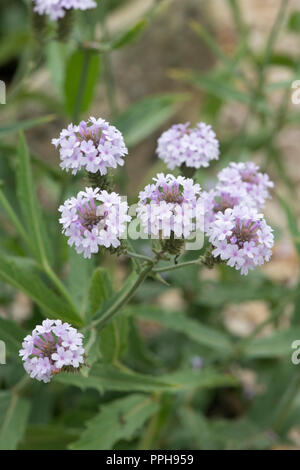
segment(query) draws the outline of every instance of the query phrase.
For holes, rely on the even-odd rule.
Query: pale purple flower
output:
[[[262,215],[258,213],[256,209],[247,207],[246,205],[240,205],[233,208],[227,208],[223,214],[220,210],[216,215],[215,219],[210,225],[208,231],[209,239],[215,249],[212,251],[213,257],[219,257],[223,260],[230,266],[241,271],[241,274],[247,274],[249,270],[268,261],[271,257],[274,240],[271,227],[268,226]]]
[[[169,238],[172,232],[178,238],[186,238],[196,229],[198,229],[202,221],[202,201],[200,197],[200,188],[199,184],[194,184],[193,180],[185,178],[181,176],[176,177],[170,174],[165,175],[162,173],[153,178],[154,183],[146,186],[143,191],[140,192],[137,212],[139,216],[145,233],[156,238]]]
[[[59,220],[63,227],[63,233],[69,238],[68,243],[70,246],[74,246],[78,253],[83,253],[84,258],[90,258],[92,253],[97,253],[101,246],[108,248],[111,247],[117,248],[120,244],[120,239],[126,231],[126,223],[130,221],[131,217],[127,214],[128,209],[128,205],[126,201],[122,201],[121,197],[116,193],[109,193],[105,190],[101,191],[87,187],[85,191],[80,191],[77,196],[66,200],[64,204],[60,206],[61,217]]]
[[[83,335],[80,333],[68,323],[62,323],[61,320],[51,320],[47,319],[42,322],[42,325],[37,325],[32,334],[25,337],[19,354],[24,362],[24,367],[30,377],[46,383],[50,381],[53,374],[59,373],[66,366],[77,369],[80,365],[84,363],[84,348],[82,347]]]
[[[267,174],[259,172],[259,167],[252,162],[240,162],[238,163],[232,162],[218,174],[218,183],[216,189],[220,192],[224,191],[229,195],[243,199],[247,198],[247,204],[258,209],[262,208],[265,204],[266,199],[270,197],[269,191],[274,185]]]
[[[49,16],[51,20],[55,21],[56,20],[65,16],[67,10],[73,9],[86,10],[92,8],[97,8],[97,3],[93,0],[33,0],[34,5],[34,11],[41,15],[45,14]]]
[[[73,172],[71,174],[76,174],[80,169],[84,168],[91,173],[95,173],[99,171],[101,175],[107,174],[107,168],[116,168],[119,164],[121,167],[124,163],[123,157],[128,153],[122,134],[118,129],[104,120],[90,117],[88,121],[81,121],[77,127],[72,124],[67,128],[61,131],[59,138],[52,139],[52,143],[59,148],[61,161],[60,165],[62,169]]]
[[[173,125],[171,128],[164,132],[158,140],[157,153],[159,158],[161,158],[171,170],[184,164],[188,167],[192,167],[197,169],[201,167],[208,167],[211,160],[219,158],[219,143],[214,132],[210,126],[200,121],[195,128],[189,128],[189,123]]]

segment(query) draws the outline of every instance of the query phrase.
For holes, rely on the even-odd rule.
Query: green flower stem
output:
[[[98,331],[104,328],[105,325],[113,318],[115,314],[117,314],[122,307],[131,299],[138,288],[143,282],[147,277],[152,270],[154,265],[158,261],[156,259],[150,262],[145,265],[139,274],[138,278],[137,278],[135,283],[126,291],[124,291],[122,295],[117,298],[115,302],[111,305],[102,317],[94,321],[90,326],[90,328],[97,327]]]
[[[164,267],[153,269],[153,272],[156,273],[165,272],[178,269],[185,267],[202,264],[204,260],[204,259],[203,255],[195,260],[184,262],[176,264],[170,265]]]
[[[146,256],[136,253],[128,251],[126,251],[127,256],[138,259],[149,262],[153,263],[153,259],[147,256]]]

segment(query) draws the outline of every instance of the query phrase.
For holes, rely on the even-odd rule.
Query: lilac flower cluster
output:
[[[78,125],[70,124],[67,129],[63,129],[58,139],[52,139],[52,143],[59,148],[61,161],[60,167],[75,174],[83,167],[90,173],[95,173],[99,171],[101,175],[107,175],[107,168],[115,168],[119,165],[123,166],[124,162],[123,158],[128,152],[122,134],[117,128],[111,125],[103,119],[97,119],[91,116],[87,122],[83,121]]]
[[[68,323],[62,323],[61,320],[52,320],[46,319],[32,331],[32,334],[25,337],[19,354],[24,362],[24,367],[30,377],[46,383],[50,381],[53,375],[62,371],[66,366],[68,371],[71,368],[78,369],[84,362],[83,335],[80,333]]]
[[[65,16],[67,10],[73,9],[84,10],[97,7],[97,3],[93,0],[33,0],[34,4],[35,4],[34,9],[38,14],[42,15],[47,14],[50,18],[50,19],[54,21]]]
[[[166,163],[168,168],[172,170],[176,167],[179,167],[184,164],[188,167],[192,167],[197,169],[201,167],[209,167],[209,162],[213,159],[218,159],[219,153],[219,145],[214,132],[210,126],[200,121],[195,128],[189,128],[189,123],[173,125],[170,129],[164,132],[158,140],[157,153],[159,157]]]
[[[187,238],[196,227],[201,219],[200,215],[202,207],[200,196],[200,188],[199,184],[194,184],[194,181],[181,176],[176,177],[171,174],[165,175],[162,173],[153,178],[154,183],[148,185],[140,192],[137,212],[141,220],[144,231],[155,238],[163,237],[169,237],[173,233],[177,238],[182,237]]]
[[[252,162],[240,162],[238,163],[232,162],[218,174],[218,183],[217,187],[218,191],[224,192],[233,197],[238,197],[241,201],[247,198],[247,204],[258,209],[264,207],[266,199],[270,197],[269,192],[269,188],[273,188],[274,184],[269,178],[267,174],[259,172],[259,167]]]
[[[209,239],[214,248],[212,253],[214,257],[219,257],[230,266],[241,271],[241,274],[246,274],[255,267],[263,264],[270,259],[272,253],[271,249],[273,245],[274,241],[271,227],[267,225],[262,214],[259,214],[256,209],[248,207],[247,205],[239,205],[232,208],[228,208],[223,212],[217,212],[214,222],[209,226],[208,231]]]
[[[63,226],[63,233],[69,237],[68,244],[75,247],[77,253],[83,253],[84,258],[90,258],[92,253],[97,253],[100,245],[106,248],[112,247],[117,248],[120,244],[120,238],[125,231],[126,227],[126,222],[131,220],[131,216],[127,215],[128,205],[126,201],[122,201],[121,197],[116,192],[110,193],[104,190],[100,192],[99,189],[86,188],[86,191],[80,191],[76,198],[72,197],[66,201],[59,209],[61,216],[60,221]]]

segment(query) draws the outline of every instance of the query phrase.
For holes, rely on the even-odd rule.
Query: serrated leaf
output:
[[[167,311],[153,306],[139,306],[128,307],[127,311],[135,316],[156,322],[168,328],[184,334],[193,340],[200,344],[225,353],[229,353],[232,349],[232,344],[228,337],[223,333],[217,330],[202,324],[178,312]]]
[[[6,391],[0,391],[0,450],[12,450],[16,449],[19,442],[22,438],[24,433],[30,409],[30,403],[17,395]]]
[[[53,289],[47,287],[37,274],[37,271],[32,268],[32,263],[26,263],[26,259],[14,257],[10,257],[0,253],[0,279],[17,289],[21,290],[31,298],[35,302],[36,302],[49,317],[69,322],[76,326],[82,326],[83,322],[76,312],[72,310],[70,306],[58,296],[54,293]]]
[[[74,450],[111,450],[115,443],[122,439],[127,440],[131,440],[144,424],[158,409],[158,404],[149,397],[145,395],[134,394],[102,406],[99,413],[87,423],[87,428],[82,434],[79,440],[72,444],[70,448]]]
[[[157,94],[143,99],[133,104],[115,120],[114,125],[123,133],[126,144],[130,147],[135,145],[150,135],[169,119],[178,109],[180,104],[189,99],[189,94]]]

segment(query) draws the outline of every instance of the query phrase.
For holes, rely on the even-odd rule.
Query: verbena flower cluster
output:
[[[46,383],[50,381],[53,375],[65,370],[78,369],[84,362],[83,335],[80,333],[68,323],[64,323],[60,320],[52,320],[46,319],[32,331],[32,334],[25,337],[19,354],[24,362],[24,367],[30,377]]]
[[[196,227],[201,220],[202,208],[200,197],[200,184],[194,184],[193,179],[188,179],[182,176],[175,177],[174,175],[170,174],[165,175],[162,173],[153,178],[154,183],[148,185],[140,192],[137,212],[141,220],[143,228],[146,233],[155,237],[169,237],[173,233],[177,237],[182,237],[187,238]]]
[[[267,225],[262,214],[258,213],[256,209],[248,207],[245,205],[239,205],[232,208],[227,208],[224,212],[218,211],[214,222],[210,225],[208,230],[209,240],[212,244],[214,248],[212,253],[214,257],[219,257],[230,266],[241,271],[241,274],[248,274],[248,270],[263,264],[270,259],[272,253],[271,249],[273,245],[274,241],[271,227]]]
[[[240,198],[240,200],[247,199],[247,204],[250,204],[258,209],[264,207],[266,199],[270,197],[269,191],[274,185],[267,174],[259,172],[259,167],[252,162],[231,162],[228,167],[224,168],[218,175],[218,183],[217,187],[218,191],[225,192],[231,196]]]
[[[128,209],[128,205],[126,201],[122,201],[121,197],[115,192],[109,193],[105,190],[101,191],[98,189],[86,188],[85,191],[80,191],[75,199],[73,196],[58,208],[61,213],[60,221],[63,226],[63,233],[69,238],[68,243],[71,246],[75,246],[77,253],[83,253],[84,258],[90,258],[92,253],[97,253],[100,246],[107,248],[111,247],[115,248],[120,245],[120,238],[126,230],[126,224],[131,218],[127,213]]]
[[[172,170],[176,167],[183,165],[197,169],[201,167],[208,167],[210,161],[219,157],[219,145],[214,132],[210,126],[200,121],[195,128],[190,128],[189,123],[173,125],[170,129],[164,132],[158,140],[157,153],[159,157],[165,162],[168,168]]]
[[[92,8],[97,8],[97,3],[93,0],[33,0],[34,4],[35,4],[34,9],[38,14],[43,15],[45,14],[49,16],[52,21],[56,20],[65,16],[66,12],[71,9],[86,10]]]
[[[103,119],[97,119],[91,116],[87,122],[83,121],[78,125],[70,124],[67,129],[63,129],[58,139],[52,139],[52,143],[59,148],[61,161],[60,167],[67,171],[71,171],[74,176],[82,168],[91,173],[95,173],[99,171],[101,175],[107,175],[107,168],[115,168],[119,165],[123,166],[124,162],[123,158],[128,152],[123,137],[120,131]]]

